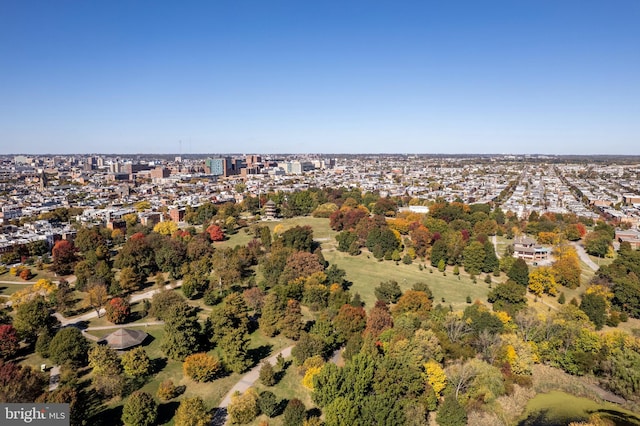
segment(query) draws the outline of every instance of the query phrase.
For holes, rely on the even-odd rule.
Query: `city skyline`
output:
[[[568,154],[640,155],[640,51],[639,4],[628,0],[609,4],[589,1],[545,2],[459,2],[453,5],[418,2],[363,2],[308,4],[285,2],[190,2],[187,6],[169,2],[88,4],[19,2],[0,5],[0,53],[4,63],[0,70],[0,154],[133,153],[332,152],[337,153]]]

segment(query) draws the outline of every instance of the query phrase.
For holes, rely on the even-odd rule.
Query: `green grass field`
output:
[[[540,394],[529,401],[524,415],[518,426],[549,425],[549,426],[560,425],[565,425],[574,421],[586,421],[593,414],[598,414],[604,418],[612,421],[616,425],[640,425],[640,417],[632,412],[625,410],[614,404],[608,403],[604,403],[600,404],[590,399],[577,397],[560,391],[553,391],[548,393]]]
[[[461,272],[459,280],[453,273],[452,268],[448,268],[446,277],[435,268],[428,266],[421,272],[417,263],[406,265],[402,263],[397,265],[391,261],[378,261],[370,255],[363,253],[358,256],[351,256],[333,249],[323,251],[324,258],[331,263],[347,271],[346,278],[353,283],[350,289],[351,293],[359,293],[368,310],[375,304],[376,299],[374,290],[382,281],[396,280],[403,291],[409,289],[417,282],[424,282],[428,284],[434,295],[434,303],[451,304],[455,310],[460,310],[467,306],[466,299],[468,295],[473,301],[478,300],[486,302],[489,286],[483,281],[483,277],[478,277],[475,285],[466,273]],[[497,280],[505,279],[492,277],[495,286]]]

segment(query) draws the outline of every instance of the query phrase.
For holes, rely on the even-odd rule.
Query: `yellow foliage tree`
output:
[[[560,234],[559,234],[555,232],[539,232],[537,240],[541,244],[555,245],[560,243]]]
[[[49,295],[53,293],[56,289],[57,288],[55,284],[49,280],[45,279],[39,279],[34,285],[33,287],[35,291],[39,292],[43,292],[47,295]]]
[[[552,266],[556,283],[572,289],[576,288],[580,286],[580,277],[581,271],[578,256],[576,250],[571,246],[565,245],[557,248],[553,253],[556,259]]]
[[[557,294],[557,284],[555,278],[554,271],[549,267],[540,267],[533,270],[529,273],[529,291],[540,297],[544,292],[553,296]]]
[[[511,367],[512,372],[517,375],[528,375],[532,374],[532,368],[534,361],[534,355],[532,351],[532,347],[522,340],[515,334],[507,334],[502,336],[504,355],[504,361],[508,362]]]
[[[137,210],[135,211],[141,212],[147,210],[151,208],[151,205],[149,201],[143,200],[144,201],[137,202],[134,206],[134,208]]]
[[[155,225],[153,229],[153,231],[159,234],[164,235],[171,235],[177,231],[178,227],[176,223],[172,221],[163,221],[165,222],[160,222]]]
[[[322,367],[311,367],[306,370],[306,371],[304,376],[302,380],[302,385],[306,388],[313,391],[314,390],[313,383],[313,377],[319,373],[321,371]]]
[[[424,364],[425,372],[428,382],[434,391],[437,396],[440,396],[442,391],[444,390],[447,384],[447,378],[445,373],[440,364],[434,361],[429,361]]]
[[[278,235],[282,234],[285,230],[285,229],[284,225],[280,224],[279,224],[274,227],[273,232],[274,235]]]
[[[607,287],[600,285],[593,285],[586,289],[586,294],[594,294],[602,297],[606,301],[607,309],[611,308],[610,307],[610,303],[614,296],[611,290]]]

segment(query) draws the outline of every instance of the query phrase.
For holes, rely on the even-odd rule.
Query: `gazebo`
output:
[[[125,350],[140,344],[147,338],[148,334],[145,331],[120,328],[114,332],[108,335],[97,343],[105,344],[116,350]]]

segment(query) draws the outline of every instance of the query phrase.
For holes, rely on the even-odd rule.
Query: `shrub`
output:
[[[303,403],[299,399],[295,398],[288,402],[283,414],[283,426],[302,426],[304,421],[306,417],[306,409]]]
[[[166,380],[161,382],[158,389],[156,396],[161,400],[167,401],[174,398],[178,395],[178,391],[172,380]]]
[[[156,423],[158,408],[157,404],[151,395],[145,392],[136,391],[128,398],[123,408],[122,420],[125,425],[138,426],[143,426],[152,425]]]
[[[259,414],[258,400],[259,398],[254,388],[249,388],[243,395],[234,395],[231,402],[228,407],[228,413],[231,423],[235,423],[244,424],[253,421]]]
[[[218,359],[205,353],[197,353],[187,357],[183,364],[183,371],[186,376],[198,382],[205,382],[213,380],[221,370],[221,366]]]
[[[262,391],[259,395],[258,402],[258,406],[261,412],[269,417],[274,417],[278,414],[279,408],[279,404],[277,399],[275,395],[270,391]]]
[[[265,361],[262,366],[259,373],[259,378],[261,383],[266,386],[271,386],[275,385],[276,381],[276,376],[272,365],[267,361]]]

